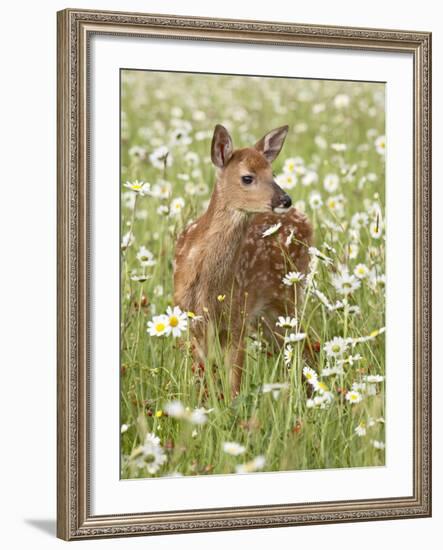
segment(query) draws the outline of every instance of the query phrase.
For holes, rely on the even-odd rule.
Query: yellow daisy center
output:
[[[170,326],[174,327],[178,326],[179,322],[178,318],[175,316],[171,316],[169,320],[169,322]]]
[[[163,332],[165,329],[165,324],[161,322],[160,322],[155,325],[155,330],[158,332]]]
[[[334,344],[331,349],[334,353],[338,353],[340,350],[340,346],[338,344]]]

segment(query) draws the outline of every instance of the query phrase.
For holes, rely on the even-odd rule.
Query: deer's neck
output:
[[[202,236],[198,257],[198,278],[194,287],[195,299],[199,306],[207,306],[210,310],[217,307],[217,295],[224,294],[230,296],[235,278],[236,268],[240,252],[248,226],[249,220],[248,214],[227,207],[220,198],[216,190],[211,198],[207,212],[199,219],[199,226]]]

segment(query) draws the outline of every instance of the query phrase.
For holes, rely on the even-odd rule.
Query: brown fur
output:
[[[217,125],[212,146],[212,158],[218,168],[216,184],[207,211],[197,220],[188,226],[178,238],[176,246],[174,280],[174,302],[183,309],[204,317],[204,321],[194,325],[193,330],[196,344],[201,356],[205,357],[209,323],[216,324],[223,345],[229,346],[232,367],[231,376],[233,395],[239,393],[243,363],[243,339],[248,326],[260,319],[269,327],[268,336],[272,337],[277,316],[294,313],[294,289],[281,283],[284,276],[290,270],[306,272],[309,262],[307,248],[312,239],[312,227],[306,216],[293,208],[280,215],[271,210],[287,197],[273,180],[271,162],[280,150],[287,132],[287,126],[268,133],[252,148],[233,150],[229,134]],[[265,238],[261,235],[269,226],[279,222],[283,225],[276,234]],[[241,176],[253,174],[254,184],[242,185]],[[292,230],[293,236],[291,243],[285,244]],[[225,301],[218,301],[218,295],[226,295]],[[230,335],[225,329],[230,326]]]

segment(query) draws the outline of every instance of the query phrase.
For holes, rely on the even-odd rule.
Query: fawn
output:
[[[231,136],[223,126],[216,125],[211,146],[211,159],[216,168],[216,183],[206,212],[183,231],[177,240],[174,271],[174,300],[182,309],[203,316],[203,322],[192,323],[193,341],[201,360],[205,359],[208,341],[214,334],[208,327],[216,325],[221,344],[227,348],[229,354],[231,391],[233,396],[239,394],[244,360],[244,336],[248,327],[260,320],[267,331],[267,339],[275,338],[275,324],[279,315],[294,314],[297,300],[294,289],[283,284],[282,279],[288,271],[295,270],[306,273],[309,261],[308,248],[312,239],[312,227],[306,216],[291,206],[291,198],[274,181],[271,164],[280,152],[288,131],[288,125],[270,131],[252,147],[234,150]],[[263,232],[276,222],[282,224],[275,235],[263,238]],[[302,291],[297,284],[297,293]]]

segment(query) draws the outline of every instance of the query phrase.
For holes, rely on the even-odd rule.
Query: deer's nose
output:
[[[282,199],[282,200],[281,204],[283,208],[287,208],[291,207],[292,203],[292,201],[291,197],[287,194],[285,194]]]

